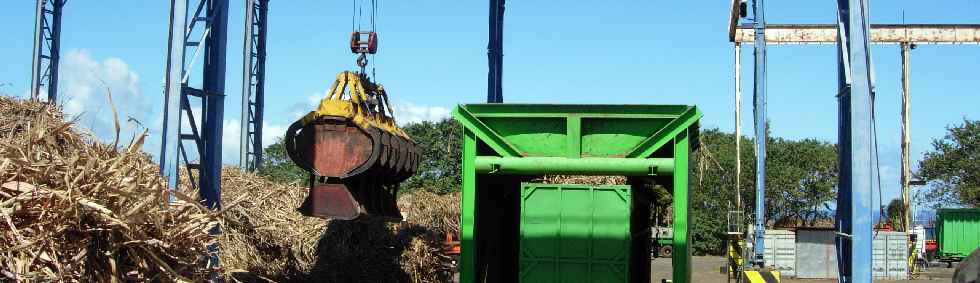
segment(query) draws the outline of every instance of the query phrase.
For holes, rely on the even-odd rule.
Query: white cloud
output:
[[[416,123],[424,121],[437,121],[449,117],[450,111],[447,107],[435,106],[419,105],[409,102],[404,102],[402,103],[395,103],[394,110],[396,121],[401,125],[412,123]]]
[[[79,118],[78,125],[89,129],[103,141],[110,142],[115,138],[115,118],[110,107],[114,105],[119,113],[118,117],[122,130],[120,135],[121,143],[125,143],[132,135],[148,126],[153,127],[148,122],[154,121],[156,112],[148,97],[142,95],[139,86],[140,77],[123,59],[111,57],[98,61],[86,50],[75,49],[67,52],[63,57],[60,72],[59,102],[63,107],[65,113]],[[110,106],[108,98],[110,92],[112,96],[112,103]]]
[[[263,134],[262,141],[264,148],[274,143],[284,136],[287,126],[278,124],[271,124],[266,121],[263,125]]]
[[[287,108],[286,112],[295,119],[297,119],[305,115],[311,111],[316,109],[319,105],[320,101],[326,96],[326,90],[325,92],[311,94],[307,97],[306,101],[298,102],[291,105]]]
[[[222,162],[227,165],[239,165],[241,153],[241,121],[238,119],[226,119],[223,124],[222,143]],[[275,142],[284,135],[286,127],[278,124],[263,123],[263,135],[262,139],[263,147],[267,147]]]
[[[240,148],[241,128],[240,130],[241,123],[239,119],[227,119],[223,121],[222,146],[222,162],[225,164],[238,165],[240,160]]]

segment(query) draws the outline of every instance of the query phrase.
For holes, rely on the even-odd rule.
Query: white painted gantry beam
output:
[[[903,43],[926,44],[980,44],[980,24],[872,24],[870,39],[873,44],[898,44]],[[837,39],[837,25],[819,24],[773,24],[765,26],[766,42],[770,44],[835,44]],[[752,44],[755,38],[751,24],[745,24],[736,27],[730,26],[730,42]]]

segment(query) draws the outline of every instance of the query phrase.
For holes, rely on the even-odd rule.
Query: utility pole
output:
[[[742,203],[740,191],[740,176],[741,172],[740,153],[741,125],[741,43],[735,43],[734,51],[735,59],[735,142],[735,150],[736,156],[735,173],[736,211],[742,211]]]
[[[33,100],[38,100],[42,94],[42,88],[46,88],[47,102],[51,104],[57,104],[57,94],[60,52],[60,41],[62,10],[67,0],[37,0],[32,70],[31,96]]]
[[[907,233],[911,231],[910,189],[910,150],[909,105],[910,101],[909,84],[909,67],[910,43],[901,43],[902,72],[902,131],[901,136],[902,140],[901,147],[901,163],[902,171],[901,175],[902,189],[903,212],[902,229]]]

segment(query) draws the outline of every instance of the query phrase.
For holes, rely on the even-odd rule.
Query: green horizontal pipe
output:
[[[475,162],[476,173],[486,174],[532,175],[551,174],[588,175],[614,175],[637,176],[660,175],[671,175],[674,169],[674,162],[672,158],[575,158],[553,157],[501,157],[477,156]]]

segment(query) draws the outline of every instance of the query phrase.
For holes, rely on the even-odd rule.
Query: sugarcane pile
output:
[[[623,185],[629,183],[625,176],[607,175],[600,175],[596,176],[588,175],[546,175],[534,181],[539,181],[554,184],[576,184],[599,185]]]
[[[0,97],[0,281],[64,281],[101,282],[117,279],[128,281],[200,281],[206,273],[203,262],[207,254],[206,246],[213,241],[207,233],[216,218],[191,198],[174,192],[177,202],[168,204],[169,195],[158,172],[159,168],[141,149],[146,133],[137,135],[121,146],[118,136],[113,144],[98,143],[91,134],[83,133],[54,106],[6,97]]]
[[[410,223],[387,223],[381,216],[368,216],[350,221],[333,220],[329,221],[303,216],[293,208],[305,198],[307,188],[271,182],[260,176],[233,168],[224,168],[222,180],[226,202],[223,214],[223,232],[221,236],[222,264],[231,281],[250,282],[448,282],[448,276],[453,272],[451,259],[443,253],[443,233],[458,233],[459,205],[458,195],[440,195],[424,192],[412,192],[401,195],[399,202]]]
[[[204,281],[211,270],[221,273],[230,281],[333,282],[445,282],[451,270],[448,257],[443,254],[441,234],[458,233],[459,195],[438,195],[422,192],[407,193],[399,200],[411,221],[407,224],[394,224],[371,218],[354,221],[327,221],[303,216],[294,210],[306,196],[307,188],[273,182],[258,175],[231,168],[222,169],[223,209],[213,212],[199,205],[195,193],[187,190],[168,192],[157,165],[143,151],[144,133],[108,144],[102,143],[67,119],[58,108],[41,103],[0,96],[0,281],[42,281],[106,282],[115,279],[126,281],[193,282]],[[213,270],[206,267],[207,245],[220,243],[221,269]],[[222,233],[216,238],[208,235],[209,230],[220,222]],[[169,203],[169,195],[176,197],[176,202]]]
[[[305,281],[316,260],[317,245],[326,226],[326,222],[320,219],[303,216],[295,210],[306,196],[307,188],[273,182],[253,173],[245,172],[236,168],[227,167],[222,170],[223,197],[226,201],[223,214],[223,231],[220,237],[221,251],[221,260],[228,276],[243,281],[252,281],[240,277],[261,278],[270,281],[287,281],[296,282]]]
[[[460,206],[460,195],[457,193],[441,195],[425,191],[415,191],[402,195],[398,201],[401,209],[407,221],[399,231],[399,237],[403,250],[401,258],[401,268],[410,275],[408,282],[416,283],[427,282],[448,282],[456,267],[454,260],[444,252],[446,236],[451,235],[458,238],[459,234]]]

